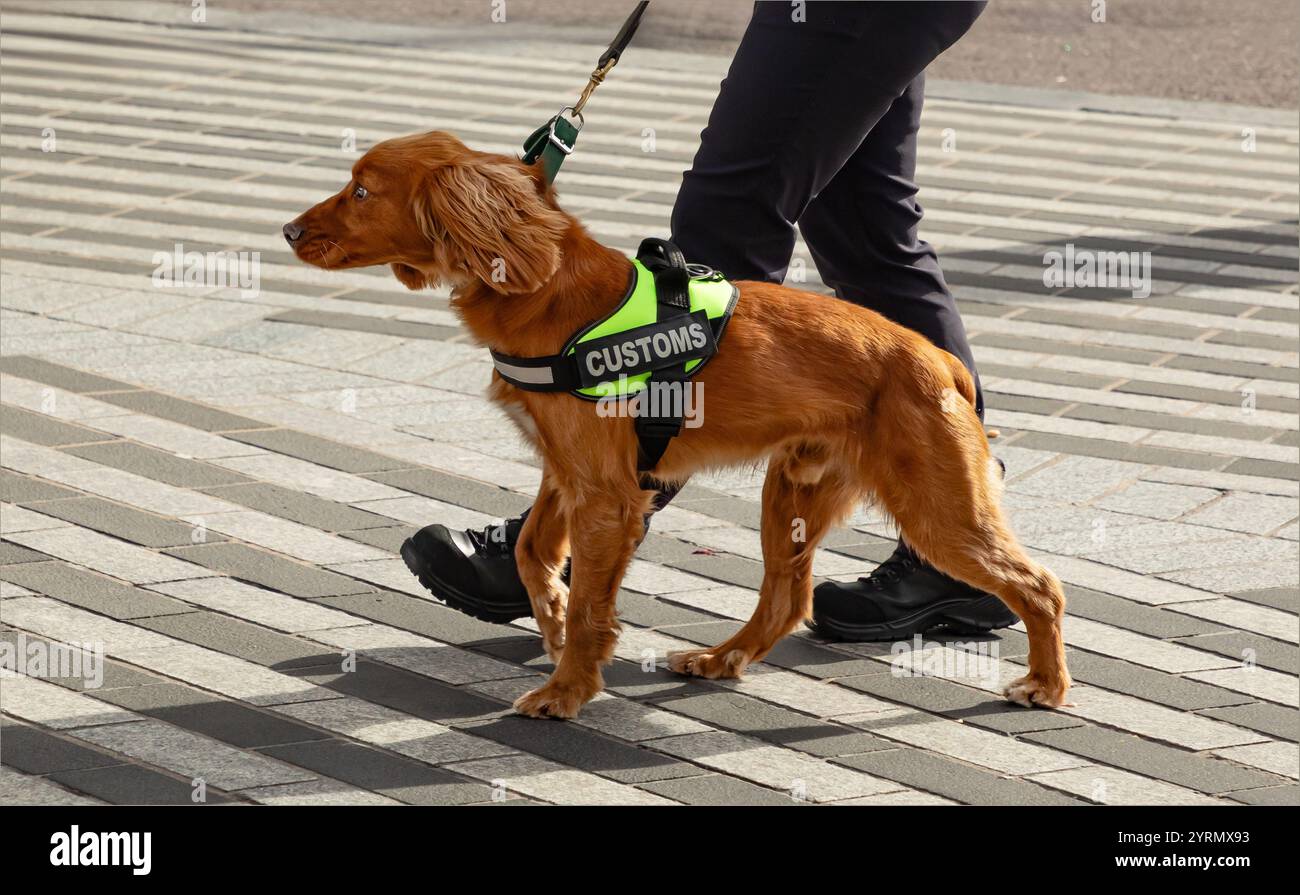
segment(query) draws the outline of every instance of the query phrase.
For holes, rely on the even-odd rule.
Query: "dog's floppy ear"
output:
[[[532,292],[542,287],[555,272],[560,262],[560,243],[568,224],[565,216],[546,202],[530,172],[520,164],[504,158],[461,159],[432,171],[429,194],[416,206],[426,235],[445,244],[453,263],[500,293]]]
[[[426,273],[413,266],[398,262],[390,263],[390,268],[398,280],[410,290],[421,290],[434,284]]]

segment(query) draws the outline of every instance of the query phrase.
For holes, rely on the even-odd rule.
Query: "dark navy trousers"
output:
[[[915,169],[925,67],[968,30],[985,6],[984,2],[792,2],[759,1],[715,102],[691,168],[685,173],[672,215],[672,238],[689,260],[704,263],[732,278],[782,282],[790,264],[798,227],[823,280],[839,298],[865,306],[921,334],[962,361],[975,375],[975,366],[963,324],[932,247],[917,235],[922,211],[916,199]],[[976,407],[983,417],[982,393]]]

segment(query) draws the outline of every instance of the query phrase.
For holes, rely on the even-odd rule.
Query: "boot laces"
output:
[[[480,555],[507,555],[513,551],[522,525],[522,519],[510,519],[502,521],[490,523],[481,530],[467,530],[466,534]]]
[[[877,567],[867,576],[859,580],[877,590],[882,589],[894,583],[905,574],[916,567],[916,561],[910,556],[895,553]]]

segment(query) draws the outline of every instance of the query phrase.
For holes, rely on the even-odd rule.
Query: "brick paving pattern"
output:
[[[835,644],[800,631],[737,683],[681,679],[663,668],[667,650],[720,640],[751,612],[760,575],[757,523],[761,470],[700,476],[656,522],[623,584],[624,631],[605,692],[572,724],[529,722],[508,707],[550,669],[531,626],[478,623],[429,599],[395,553],[420,524],[482,525],[528,506],[539,467],[483,393],[491,366],[448,309],[446,292],[408,293],[382,269],[327,274],[296,263],[278,235],[281,224],[339,187],[356,155],[341,148],[346,127],[359,145],[436,126],[481,149],[506,152],[581,86],[596,51],[578,45],[541,57],[503,42],[428,51],[335,39],[83,18],[28,7],[4,13],[0,398],[0,638],[33,654],[56,644],[102,644],[103,678],[0,672],[0,802],[53,804],[222,802],[370,804],[570,803],[1135,804],[1296,804],[1298,653],[1297,131],[1293,127],[932,99],[923,120],[921,170],[926,222],[968,323],[1008,473],[1007,505],[1020,536],[1067,584],[1074,705],[1058,712],[1020,710],[995,695],[1025,664],[1026,638],[1017,628],[992,638],[930,636],[919,644]],[[630,57],[592,103],[588,127],[560,182],[561,201],[607,243],[630,251],[643,235],[661,234],[725,62],[702,58],[696,70],[648,50]],[[1076,249],[1152,252],[1151,296],[1120,288],[1044,287],[1043,254]],[[260,290],[153,286],[154,254],[187,251],[260,251]],[[819,550],[817,575],[847,580],[867,572],[892,549],[888,525],[865,510]],[[822,289],[801,244],[808,288]]]

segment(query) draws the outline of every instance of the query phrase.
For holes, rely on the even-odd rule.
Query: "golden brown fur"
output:
[[[1007,697],[1025,705],[1060,706],[1070,685],[1061,637],[1064,598],[1058,579],[1023,553],[1002,515],[984,431],[973,409],[974,385],[961,363],[923,338],[860,306],[783,286],[741,281],[739,301],[719,354],[697,377],[707,400],[706,423],[676,437],[653,474],[662,481],[682,481],[698,470],[769,459],[762,500],[763,579],[758,607],[749,622],[722,645],[669,656],[673,670],[710,678],[737,676],[807,617],[811,607],[813,552],[820,538],[864,499],[873,498],[892,515],[915,550],[940,570],[1001,597],[1025,622],[1030,642],[1029,673],[1007,687]],[[538,171],[508,157],[471,151],[449,134],[433,132],[379,143],[355,165],[350,185],[297,219],[304,232],[294,249],[302,260],[330,269],[385,264],[412,290],[444,282],[454,285],[453,305],[476,340],[508,355],[554,355],[576,329],[611,312],[625,292],[631,262],[620,253],[596,243],[573,217],[562,211]],[[619,628],[614,599],[639,538],[651,494],[639,486],[632,419],[597,416],[596,405],[565,394],[520,391],[493,374],[490,397],[536,425],[522,428],[543,457],[543,480],[515,552],[546,648],[557,664],[550,681],[515,702],[520,713],[570,718],[604,686],[600,668],[611,660]],[[558,574],[571,549],[574,575],[567,594]],[[804,540],[791,536],[799,519]]]

